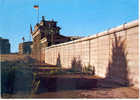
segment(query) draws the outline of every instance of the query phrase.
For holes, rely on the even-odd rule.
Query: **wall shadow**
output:
[[[112,44],[112,56],[110,61],[109,62],[107,71],[106,76],[104,79],[98,81],[100,87],[108,87],[113,88],[115,87],[130,86],[130,82],[128,78],[128,68],[127,64],[128,62],[126,56],[127,58],[126,46],[125,41],[126,43],[126,39],[122,39],[122,37],[117,37],[115,33],[114,34],[114,39],[115,39],[113,43]],[[103,83],[102,85],[100,84]],[[115,85],[116,84],[118,85]]]
[[[60,53],[58,53],[57,62],[56,61],[56,66],[61,67],[62,66],[61,63]]]

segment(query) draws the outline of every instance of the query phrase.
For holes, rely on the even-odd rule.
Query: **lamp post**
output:
[[[53,29],[49,30],[51,31],[51,45],[53,45]]]
[[[24,44],[25,39],[26,38],[22,37],[23,42]]]

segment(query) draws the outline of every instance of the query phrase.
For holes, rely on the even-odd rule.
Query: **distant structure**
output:
[[[61,29],[58,25],[57,27],[57,22],[52,20],[50,21],[46,21],[43,15],[42,18],[42,19],[40,23],[37,23],[35,27],[34,26],[34,31],[32,31],[32,26],[31,28],[31,32],[33,40],[32,51],[32,56],[36,58],[37,60],[41,61],[41,57],[43,57],[45,51],[41,50],[49,46],[57,44],[66,42],[70,41],[74,39],[74,40],[79,38],[80,37],[76,38],[72,37],[67,37],[60,34],[60,29]]]
[[[8,39],[3,39],[1,36],[0,38],[0,54],[9,54],[10,52],[10,44]]]
[[[69,37],[71,41],[76,40],[84,37],[78,36],[67,36]]]
[[[30,41],[28,42],[24,42],[19,44],[19,54],[31,54],[32,49],[31,48],[32,42]]]

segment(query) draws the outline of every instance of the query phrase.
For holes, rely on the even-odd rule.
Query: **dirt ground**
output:
[[[120,87],[122,88],[106,89],[100,89],[84,90],[76,90],[64,91],[54,92],[44,93],[36,95],[32,95],[32,98],[139,98],[139,91],[136,89],[134,89],[130,87]]]
[[[97,80],[97,82],[96,87],[84,89],[83,88],[72,90],[62,90],[54,92],[49,92],[38,94],[33,95],[30,97],[35,98],[139,98],[139,89],[138,89],[131,87],[122,86],[119,84],[113,83],[115,82],[106,81],[103,79],[97,76],[83,75],[66,75],[62,76],[60,75],[59,77],[59,75],[56,77],[67,78],[71,78],[69,79],[73,78],[80,79]],[[84,84],[82,85],[91,85],[88,82]],[[94,80],[93,83],[91,81],[89,82],[93,85],[94,84]],[[73,79],[72,82],[74,81]],[[82,83],[84,83],[83,81]],[[79,83],[78,85],[80,85]]]

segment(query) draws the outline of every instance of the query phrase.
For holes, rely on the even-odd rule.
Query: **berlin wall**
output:
[[[85,66],[91,65],[95,67],[95,74],[104,78],[107,78],[117,82],[124,83],[128,81],[131,84],[135,87],[138,87],[138,70],[139,70],[138,66],[139,62],[138,61],[138,36],[139,38],[138,29],[139,25],[138,24],[138,20],[135,21],[131,22],[130,22],[108,30],[88,37],[83,38],[73,41],[56,45],[49,47],[48,46],[45,50],[45,62],[49,64],[57,65],[59,60],[59,66],[60,64],[62,68],[67,69],[72,67],[72,61],[74,60],[79,61],[82,68],[87,67]]]

